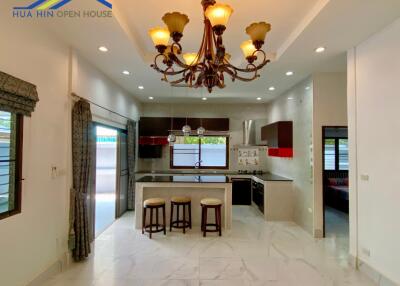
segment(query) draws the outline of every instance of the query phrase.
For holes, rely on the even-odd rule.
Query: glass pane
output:
[[[199,137],[181,136],[177,136],[176,141],[173,147],[173,166],[178,167],[194,167],[199,161]]]
[[[0,111],[0,213],[1,213],[13,210],[15,207],[15,202],[14,200],[15,196],[14,192],[15,182],[15,176],[16,168],[15,170],[16,138],[15,129],[16,121],[16,116],[8,112]]]
[[[325,150],[324,152],[325,170],[335,170],[335,139],[325,139]]]
[[[95,200],[95,235],[96,237],[114,222],[116,209],[116,192],[117,160],[117,130],[100,126],[96,126],[96,186],[95,193],[96,191]]]
[[[348,139],[339,139],[339,170],[349,170],[348,153]]]
[[[211,137],[203,137],[201,140],[201,166],[210,167],[225,167],[227,162],[226,154],[227,150],[226,141],[226,137],[209,136]]]

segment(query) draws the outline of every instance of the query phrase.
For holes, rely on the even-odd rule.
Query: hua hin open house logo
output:
[[[12,8],[12,14],[14,18],[50,18],[54,17],[61,18],[101,18],[112,17],[112,3],[106,0],[91,0],[93,3],[93,8],[85,10],[73,9],[68,8],[70,2],[80,0],[37,0],[32,3],[28,3],[24,6],[17,6]],[[19,2],[25,2],[23,1],[19,0]]]

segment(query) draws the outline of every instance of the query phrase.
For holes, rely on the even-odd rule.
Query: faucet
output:
[[[195,169],[199,169],[200,165],[202,162],[202,160],[197,161],[194,165]]]

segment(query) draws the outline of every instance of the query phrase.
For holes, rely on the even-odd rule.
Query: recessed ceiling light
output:
[[[323,46],[316,48],[315,51],[317,53],[321,53],[325,51],[325,47],[321,47]]]
[[[286,73],[287,76],[291,76],[295,73],[293,71],[289,71],[287,72]]]
[[[258,97],[257,100],[259,101],[263,98],[260,97]]]
[[[138,89],[143,90],[144,88],[144,86],[138,86]]]
[[[202,100],[205,101],[208,99],[205,97],[203,97]]]
[[[288,97],[288,100],[293,100],[295,98],[291,97]]]
[[[108,52],[108,48],[104,46],[100,46],[98,49],[100,50],[98,51],[104,52]]]
[[[130,75],[130,72],[126,70],[125,69],[122,73],[125,75]]]
[[[310,89],[310,86],[306,86],[305,89],[308,90]]]
[[[274,91],[275,89],[274,85],[273,87],[272,85],[270,88],[269,86],[269,91]]]
[[[150,96],[149,99],[150,100],[154,100],[154,97]]]

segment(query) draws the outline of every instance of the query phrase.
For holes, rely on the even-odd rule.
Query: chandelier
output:
[[[204,31],[200,47],[197,53],[182,53],[182,48],[180,41],[183,35],[184,28],[188,24],[189,20],[188,16],[177,12],[168,13],[163,16],[162,20],[166,24],[167,28],[157,27],[149,30],[149,34],[158,52],[151,67],[163,75],[162,80],[168,82],[173,86],[178,87],[189,87],[193,88],[206,87],[211,94],[213,87],[225,88],[225,74],[229,76],[233,81],[238,80],[249,82],[261,76],[257,72],[264,67],[269,61],[266,56],[265,52],[261,49],[264,43],[266,35],[271,30],[271,25],[264,22],[254,23],[246,28],[246,33],[250,36],[250,40],[243,42],[240,47],[248,63],[245,68],[236,67],[230,63],[230,54],[227,53],[223,42],[222,36],[233,10],[230,6],[223,4],[217,4],[215,0],[202,0],[202,4],[204,12]],[[172,44],[168,43],[172,37]]]

